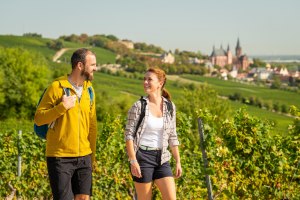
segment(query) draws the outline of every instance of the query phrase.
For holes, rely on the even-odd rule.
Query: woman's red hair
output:
[[[164,71],[164,70],[157,68],[150,68],[146,71],[149,72],[156,74],[157,77],[159,81],[163,81],[162,92],[162,96],[168,99],[169,100],[171,100],[171,96],[170,93],[164,88],[167,78],[166,80],[166,75]]]

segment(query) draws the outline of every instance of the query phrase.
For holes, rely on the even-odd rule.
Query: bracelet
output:
[[[136,158],[135,160],[131,160],[129,161],[131,165],[132,164],[134,163],[137,162]]]

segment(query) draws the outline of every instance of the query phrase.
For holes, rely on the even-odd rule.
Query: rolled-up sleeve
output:
[[[176,127],[176,108],[174,103],[172,101],[173,109],[173,116],[171,120],[171,128],[169,140],[168,143],[169,141],[169,146],[177,146],[179,145],[179,141],[177,136]]]
[[[138,103],[135,103],[128,112],[127,117],[127,123],[125,129],[125,141],[129,140],[133,140],[135,139],[135,135],[136,125],[138,120],[139,114],[139,108]]]

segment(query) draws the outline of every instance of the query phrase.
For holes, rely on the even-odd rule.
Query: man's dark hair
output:
[[[85,48],[81,48],[77,50],[73,53],[73,54],[71,58],[72,69],[74,69],[78,63],[79,62],[83,63],[85,66],[86,60],[86,56],[89,54],[96,55],[93,52]]]

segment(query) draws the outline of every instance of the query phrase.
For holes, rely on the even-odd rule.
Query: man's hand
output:
[[[62,102],[65,108],[68,110],[74,107],[76,102],[76,97],[77,99],[76,95],[69,96],[63,95],[62,100]]]

